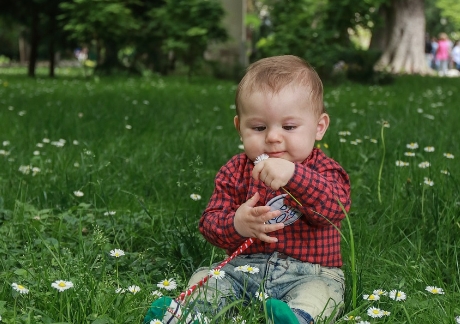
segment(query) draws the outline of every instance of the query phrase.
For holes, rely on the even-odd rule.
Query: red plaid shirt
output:
[[[342,260],[340,250],[340,234],[337,229],[345,216],[337,198],[348,212],[350,205],[350,186],[349,177],[341,166],[318,149],[314,148],[311,154],[304,162],[295,164],[295,171],[293,176],[284,187],[304,206],[299,206],[291,197],[286,196],[284,200],[285,204],[298,210],[303,214],[296,222],[286,226],[281,230],[267,234],[278,238],[278,243],[266,243],[257,239],[243,254],[265,253],[269,254],[275,251],[283,253],[299,260],[331,267],[342,267]],[[283,190],[274,191],[263,183],[252,178],[253,162],[242,152],[235,156],[220,169],[215,179],[215,188],[207,207],[201,217],[199,227],[200,231],[210,243],[226,250],[229,255],[240,246],[246,239],[237,232],[234,226],[234,218],[237,208],[258,192],[261,197],[257,206],[265,205],[268,201],[277,196],[284,194]]]

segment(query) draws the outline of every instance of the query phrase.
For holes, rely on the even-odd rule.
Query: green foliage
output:
[[[455,0],[437,0],[436,2],[436,6],[441,10],[442,16],[447,18],[448,21],[452,24],[453,24],[456,29],[457,33],[460,29],[460,17],[458,13],[460,12],[460,2],[459,2]]]
[[[182,60],[189,68],[189,74],[195,69],[196,65],[202,57],[208,45],[212,42],[221,42],[227,40],[228,35],[221,22],[224,12],[220,3],[215,0],[167,0],[164,6],[152,9],[149,14],[151,18],[151,23],[149,28],[154,35],[163,39],[162,44],[162,50],[165,54],[172,52],[176,58]]]

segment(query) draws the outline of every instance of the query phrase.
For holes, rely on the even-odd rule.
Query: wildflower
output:
[[[232,318],[233,322],[240,324],[246,324],[246,321],[240,314]]]
[[[255,295],[260,301],[263,301],[269,298],[269,295],[267,293],[263,292],[256,292]]]
[[[32,176],[34,176],[38,173],[41,172],[41,169],[37,167],[33,167],[32,170]]]
[[[347,131],[340,131],[338,134],[338,135],[343,136],[347,136],[351,135],[351,132]]]
[[[40,148],[44,147],[44,144],[42,143],[37,143],[36,146]]]
[[[423,109],[419,108],[417,110],[418,113],[423,113]]]
[[[239,266],[235,268],[234,271],[238,272],[239,271],[243,272],[247,272],[246,266]]]
[[[129,130],[133,129],[132,128],[132,126],[128,124],[124,126],[126,127],[125,128]]]
[[[377,140],[372,138],[371,140],[370,138],[370,142],[376,144],[378,141]]]
[[[391,315],[391,312],[383,310],[382,311],[384,316],[388,316]]]
[[[116,214],[116,211],[106,211],[108,212],[104,212],[104,216],[112,216]]]
[[[430,165],[431,164],[427,161],[423,161],[425,162],[422,162],[418,164],[419,168],[428,168]]]
[[[161,291],[157,290],[153,291],[151,293],[152,296],[156,296],[158,298],[163,296],[163,293]]]
[[[375,294],[370,294],[372,295],[363,295],[363,299],[373,301],[379,300],[380,298],[380,296]]]
[[[158,319],[154,319],[150,321],[149,324],[163,324],[161,323],[163,322]]]
[[[110,251],[110,256],[112,256],[118,258],[125,255],[125,252],[123,250],[119,249],[115,249]]]
[[[2,145],[3,143],[3,146],[7,146],[10,145],[10,141],[3,141]]]
[[[418,146],[419,148],[418,143],[409,143],[411,144],[407,144],[406,146],[408,149],[412,149],[413,150],[418,148]]]
[[[120,294],[127,292],[126,291],[126,289],[121,288],[117,288],[116,290],[115,288],[115,293]]]
[[[50,143],[50,139],[46,138],[43,138],[42,141],[44,143]]]
[[[31,170],[31,166],[27,165],[21,165],[18,170],[24,174],[26,174],[26,175],[30,173]]]
[[[414,157],[415,155],[415,153],[413,152],[405,152],[404,155],[410,157]]]
[[[34,157],[35,156],[36,156],[40,155],[40,151],[36,150],[33,152]]]
[[[433,286],[428,286],[424,289],[427,291],[433,294],[444,294],[444,292],[442,288],[440,288]]]
[[[79,142],[77,140],[73,140],[72,144],[73,142],[73,145],[79,145]]]
[[[442,174],[449,175],[451,174],[446,170],[442,170],[440,171]]]
[[[76,197],[80,197],[84,196],[84,193],[81,191],[78,190],[73,192]]]
[[[240,150],[244,150],[244,145],[243,144],[239,144],[238,147]]]
[[[435,185],[434,184],[434,182],[428,178],[425,177],[424,180],[424,184],[431,186]]]
[[[368,321],[359,321],[361,322],[357,322],[357,324],[372,324]]]
[[[396,162],[396,166],[402,167],[407,166],[409,166],[409,163],[408,162],[404,162],[404,161],[399,160],[397,161]]]
[[[12,288],[21,294],[27,294],[29,293],[29,289],[28,289],[22,285],[15,283],[13,283],[12,286]]]
[[[131,285],[133,286],[130,286],[127,288],[129,292],[133,293],[134,294],[135,294],[141,290],[139,286],[135,285]]]
[[[350,141],[350,144],[354,145],[358,145],[358,142],[356,141]]]
[[[0,155],[8,156],[9,155],[9,151],[4,150],[0,150]]]
[[[266,154],[262,154],[258,156],[254,162],[254,165],[258,164],[260,162],[269,158],[270,157]]]
[[[456,316],[455,319],[456,323],[459,324],[460,324],[460,316]]]
[[[401,291],[393,290],[391,292],[390,290],[389,297],[392,299],[396,301],[401,301],[406,300],[407,297],[405,293]]]
[[[177,285],[177,283],[171,278],[169,279],[165,279],[157,284],[157,287],[166,289],[167,291],[176,289]]]
[[[357,321],[361,319],[361,317],[359,316],[349,315],[347,315],[343,317],[343,320],[348,321]]]
[[[201,200],[201,196],[198,194],[193,193],[193,194],[190,195],[190,198],[195,201]]]
[[[215,277],[217,279],[223,279],[225,276],[225,271],[217,269],[214,269],[210,270],[209,274],[213,277]]]
[[[449,159],[454,159],[454,155],[450,153],[443,153],[443,156]]]
[[[345,138],[341,138],[340,137],[339,142],[344,143],[346,142],[346,139]]]
[[[259,268],[250,266],[251,265],[246,265],[245,268],[246,266],[246,271],[250,273],[251,274],[259,273]]]
[[[434,152],[435,150],[435,148],[431,146],[427,146],[429,147],[425,147],[424,150],[424,151],[429,152]]]
[[[73,283],[69,281],[59,280],[57,280],[51,284],[52,287],[56,289],[60,292],[62,292],[73,287],[74,287]]]
[[[374,307],[370,307],[367,311],[368,316],[372,317],[373,318],[379,318],[383,316],[383,311],[381,309]]]
[[[74,167],[78,168],[80,166],[78,162],[75,162],[74,165]]]
[[[52,145],[56,147],[63,147],[65,145],[65,141],[52,141],[51,144]]]
[[[383,296],[381,295],[386,296],[388,294],[387,291],[381,289],[377,289],[373,291],[373,294],[381,296]]]

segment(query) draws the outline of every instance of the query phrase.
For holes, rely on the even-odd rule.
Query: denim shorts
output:
[[[270,254],[239,255],[220,270],[226,271],[223,279],[210,278],[206,284],[195,292],[191,299],[204,300],[210,303],[217,303],[217,310],[221,309],[235,299],[242,299],[249,300],[253,299],[256,293],[265,293],[270,297],[285,301],[293,311],[301,323],[311,323],[311,319],[328,319],[332,324],[343,308],[344,288],[344,274],[340,268],[322,266],[300,261],[278,252]],[[208,275],[210,268],[200,268],[194,273],[189,282],[189,286],[195,284]],[[235,271],[236,267],[248,265],[254,268],[258,268],[259,272],[252,274],[240,271]],[[211,269],[216,267],[219,263],[211,265]]]

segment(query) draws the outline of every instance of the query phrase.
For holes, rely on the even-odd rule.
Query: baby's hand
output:
[[[255,165],[253,171],[252,175],[255,180],[260,180],[265,183],[265,185],[273,189],[273,190],[277,190],[287,184],[292,177],[294,173],[295,169],[295,164],[287,160],[278,158],[270,158],[259,162]]]
[[[257,193],[238,208],[235,214],[234,221],[234,225],[237,232],[242,236],[256,238],[268,243],[275,243],[279,240],[275,237],[271,237],[265,234],[284,228],[284,223],[274,224],[265,224],[265,222],[280,215],[280,211],[278,210],[270,212],[270,206],[262,206],[254,207],[259,199],[260,198],[259,193]]]

